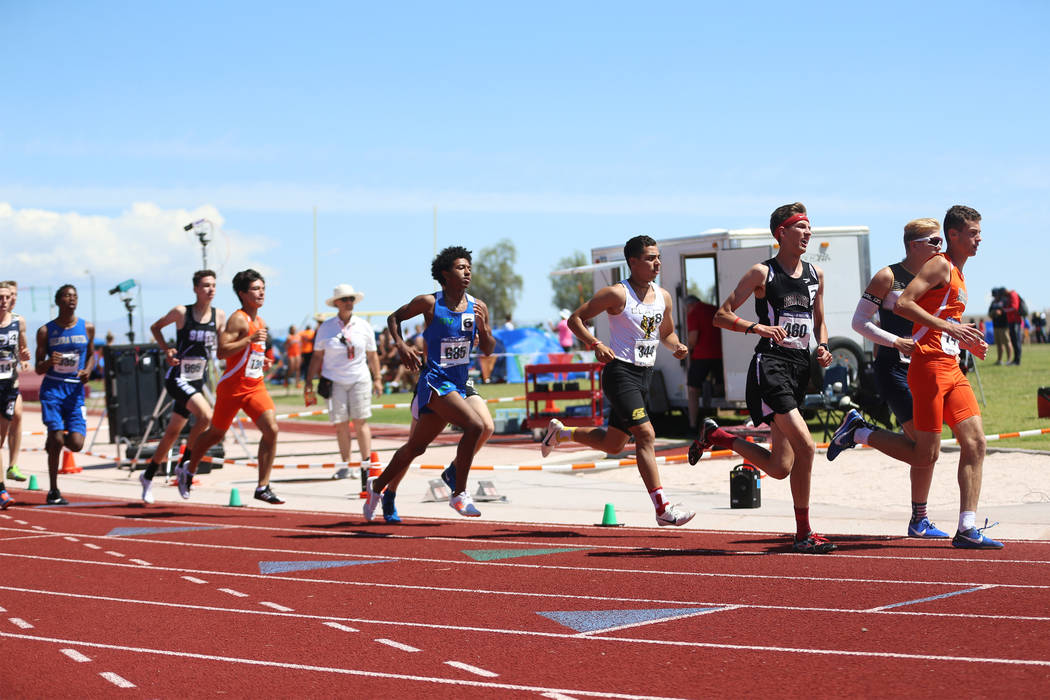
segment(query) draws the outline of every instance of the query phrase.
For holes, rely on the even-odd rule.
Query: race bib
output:
[[[940,334],[941,344],[941,349],[946,355],[953,356],[958,356],[960,353],[959,341],[955,338],[942,331]],[[957,319],[951,318],[946,320],[950,323],[959,325],[960,321]]]
[[[640,366],[652,366],[655,362],[657,347],[659,340],[655,339],[640,339],[635,341],[634,350],[634,364]]]
[[[263,352],[256,351],[252,351],[248,359],[245,370],[245,378],[261,378],[263,374],[265,356]]]
[[[0,380],[5,380],[13,378],[15,363],[13,359],[5,358],[0,360]]]
[[[448,367],[466,364],[469,362],[469,340],[465,338],[445,338],[441,340],[440,351],[440,365],[443,367]]]
[[[785,311],[781,315],[779,324],[787,333],[786,337],[778,343],[780,347],[805,350],[809,348],[812,323],[812,315],[808,312],[789,312]]]
[[[180,363],[182,378],[188,381],[194,381],[199,380],[203,377],[207,359],[199,357],[188,357],[182,359]]]
[[[58,360],[53,366],[54,371],[61,374],[76,374],[79,370],[80,358],[79,354],[73,353],[59,353]]]

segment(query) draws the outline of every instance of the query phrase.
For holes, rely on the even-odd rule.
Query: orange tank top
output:
[[[261,384],[264,376],[265,345],[261,343],[249,343],[243,350],[226,359],[226,369],[218,383],[229,382],[230,388],[243,390],[252,388]],[[267,327],[264,321],[259,315],[254,321],[241,309],[237,309],[234,314],[242,314],[248,323],[248,336],[252,335],[259,330]]]
[[[918,305],[929,314],[953,323],[960,323],[967,303],[967,293],[964,276],[945,253],[940,253],[950,264],[950,275],[948,283],[942,287],[930,289],[916,300]],[[955,363],[960,351],[958,340],[936,329],[914,323],[913,330],[913,340],[917,343],[912,358],[927,362],[940,360]]]
[[[301,353],[313,353],[313,343],[315,335],[315,330],[307,328],[300,332]]]

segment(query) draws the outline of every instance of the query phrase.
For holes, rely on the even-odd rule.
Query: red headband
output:
[[[796,214],[789,217],[779,224],[774,231],[774,233],[782,228],[785,228],[799,221],[803,220],[809,222],[808,215],[804,214]]]

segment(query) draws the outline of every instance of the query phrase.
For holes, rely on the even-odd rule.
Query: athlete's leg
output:
[[[170,417],[169,422],[164,434],[158,444],[153,456],[149,461],[146,467],[144,477],[151,480],[155,475],[162,461],[167,461],[169,452],[186,423],[187,419],[181,415],[173,412]],[[192,439],[188,442],[192,443]]]
[[[257,459],[258,463],[258,487],[264,487],[269,484],[270,476],[275,455],[278,431],[275,409],[268,409],[252,420],[261,433]]]
[[[461,428],[463,434],[459,442],[455,459],[456,468],[456,487],[453,491],[453,496],[466,491],[469,471],[484,431],[484,423],[461,395],[455,390],[443,396],[433,395],[427,407],[445,421]]]
[[[660,477],[655,454],[655,431],[651,422],[646,422],[628,427],[633,438],[634,436],[637,466],[639,473],[648,492],[662,488]]]
[[[227,431],[229,426],[220,429],[213,424],[194,440],[187,443],[187,450],[191,455],[189,460],[184,463],[191,475],[196,473],[200,462],[202,459],[212,447],[221,442]]]
[[[20,392],[15,401],[15,407],[14,414],[9,423],[8,434],[9,459],[8,466],[18,466],[18,461],[20,454],[22,431],[23,400]]]
[[[570,440],[609,454],[615,454],[623,451],[630,436],[622,430],[611,426],[607,429],[599,428],[582,427],[565,429],[570,434],[563,439],[559,436],[559,442]]]
[[[774,451],[770,461],[775,470],[786,468],[790,475],[790,487],[795,508],[808,508],[809,504],[813,460],[815,453],[815,445],[808,428],[798,409],[793,409],[788,413],[774,415],[774,426],[783,438],[784,448],[777,444],[779,440],[773,443]],[[789,452],[792,456],[791,464],[786,464],[782,461]],[[766,472],[775,478],[784,478],[770,472]]]
[[[477,394],[473,394],[466,399],[468,405],[474,412],[483,424],[483,430],[475,449],[475,455],[494,433],[494,422],[484,398]]]
[[[66,435],[66,431],[62,430],[48,430],[45,444],[45,449],[47,456],[50,491],[54,491],[58,489],[57,478],[59,467],[59,461]]]
[[[983,421],[981,415],[975,415],[957,424],[954,429],[960,448],[958,475],[960,490],[960,511],[976,511],[979,499],[982,483],[983,464],[986,448],[986,443],[983,431]]]
[[[397,450],[392,457],[390,462],[380,475],[373,483],[373,491],[378,494],[390,485],[396,485],[400,482],[412,461],[424,453],[426,449],[436,436],[442,432],[448,423],[444,418],[433,412],[425,412],[415,422],[409,436],[408,441]]]
[[[701,394],[699,389],[689,385],[687,388],[687,400],[688,418],[690,433],[695,432],[698,428],[699,404]]]

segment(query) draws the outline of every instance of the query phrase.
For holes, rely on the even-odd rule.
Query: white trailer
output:
[[[718,306],[751,266],[774,256],[778,246],[767,228],[709,230],[697,235],[658,241],[662,262],[659,284],[671,293],[676,331],[683,342],[687,339],[685,297],[692,293]],[[824,307],[830,347],[838,362],[848,367],[851,383],[856,382],[860,367],[871,355],[871,343],[852,330],[851,321],[857,302],[871,277],[869,253],[869,228],[864,226],[814,227],[804,260],[814,263],[824,271]],[[723,356],[725,397],[712,399],[710,406],[740,409],[744,404],[746,374],[757,340],[756,336],[717,329],[721,333]],[[621,244],[592,249],[592,264],[568,270],[559,270],[554,274],[593,273],[595,289],[612,284],[628,276]],[[658,352],[655,367],[662,375],[668,408],[684,409],[687,405],[687,360],[677,360],[663,348]],[[736,311],[742,318],[757,321],[752,297]],[[608,338],[608,318],[603,314],[594,320],[600,338]],[[654,387],[653,400],[659,404],[659,387]]]

